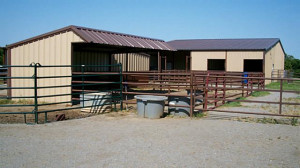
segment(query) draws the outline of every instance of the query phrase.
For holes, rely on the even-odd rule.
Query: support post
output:
[[[82,106],[84,109],[85,105],[84,90],[85,90],[84,83],[85,80],[84,75],[85,69],[85,65],[81,65],[82,79],[82,99],[83,97],[82,104],[84,106]]]
[[[34,67],[34,111],[35,119],[35,123],[38,124],[38,100],[37,95],[38,97],[37,92],[37,65],[35,62]]]
[[[283,85],[283,81],[284,80],[280,79],[280,97],[279,110],[279,114],[283,113],[282,112],[282,97]]]
[[[158,54],[158,72],[159,74],[162,73],[161,62],[161,56],[159,50],[157,54]],[[160,84],[161,84],[162,76],[160,75],[158,75],[158,79]],[[161,92],[162,90],[162,85],[159,85],[160,89]]]
[[[226,94],[226,78],[223,78],[223,99],[222,104],[225,104]],[[224,75],[225,77],[225,74]]]
[[[193,101],[194,97],[194,95],[193,84],[194,86],[193,81],[193,72],[190,72],[190,117],[193,117],[194,105],[194,99]]]
[[[123,88],[123,83],[122,85],[123,79],[122,69],[122,65],[121,63],[119,67],[120,69],[120,109],[122,112],[123,108],[123,92],[122,94]]]
[[[127,73],[129,69],[128,66],[128,61],[129,63],[128,58],[128,53],[126,53],[126,71]]]
[[[161,73],[162,72],[161,65],[161,56],[159,50],[157,54],[158,56],[158,72]]]
[[[244,97],[244,79],[242,77],[242,97]],[[232,88],[232,84],[231,82],[231,86]],[[232,82],[232,79],[231,80]]]
[[[162,57],[164,58],[164,62],[165,70],[167,70],[167,56]]]
[[[217,106],[218,101],[216,101],[218,97],[218,88],[217,90],[218,84],[218,77],[216,77],[215,88],[216,86],[215,91],[215,101],[214,99],[215,103],[214,102],[215,106],[216,108]]]
[[[205,112],[207,110],[208,100],[207,101],[208,97],[208,92],[209,78],[209,73],[207,73],[205,85],[205,90],[204,95],[205,93],[204,107]]]

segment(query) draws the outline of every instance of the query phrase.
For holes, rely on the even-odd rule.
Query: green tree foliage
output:
[[[300,60],[295,58],[291,55],[287,55],[286,53],[285,58],[285,70],[289,70],[293,71],[297,73],[300,73]]]
[[[4,62],[4,49],[0,47],[0,65],[3,65],[4,64],[3,60]]]

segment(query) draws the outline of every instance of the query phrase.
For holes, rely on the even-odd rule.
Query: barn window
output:
[[[244,60],[244,72],[263,72],[263,60]]]
[[[225,71],[225,59],[208,59],[208,70],[214,70]]]

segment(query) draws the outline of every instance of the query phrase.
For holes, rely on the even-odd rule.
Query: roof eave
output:
[[[177,51],[265,51],[265,49],[177,49]]]
[[[68,26],[66,27],[52,31],[36,36],[30,38],[14,43],[7,45],[6,44],[6,48],[12,48],[17,46],[20,45],[27,43],[33,42],[34,41],[38,41],[36,40],[40,39],[56,34],[66,31],[73,29],[71,27],[73,26]]]

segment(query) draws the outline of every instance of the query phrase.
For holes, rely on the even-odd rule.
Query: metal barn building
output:
[[[34,62],[43,65],[101,65],[122,63],[123,69],[125,71],[150,71],[150,55],[159,55],[159,52],[164,51],[174,51],[172,47],[162,40],[143,37],[100,30],[76,26],[69,26],[64,28],[60,29],[44,34],[25,40],[7,46],[8,65],[28,65]],[[38,74],[44,76],[51,76],[55,75],[68,76],[72,75],[72,67],[65,67],[63,68],[52,68],[53,70],[40,69]],[[43,79],[39,80],[39,86],[71,85],[71,78],[62,78],[60,79]],[[68,87],[63,88],[55,88],[43,89],[38,92],[39,96],[54,94],[70,94],[72,88]],[[32,76],[33,70],[29,70],[25,68],[8,68],[8,76]],[[32,87],[33,83],[32,79],[22,80],[12,79],[8,81],[8,87]],[[27,89],[15,89],[9,91],[8,95],[13,97],[22,96],[33,96],[33,90]],[[53,97],[40,100],[50,102],[59,101],[70,101],[71,96],[67,96]],[[89,68],[88,71],[97,71],[98,69]]]
[[[169,46],[170,45],[179,51],[185,52],[191,59],[191,70],[203,70],[201,71],[215,70],[233,72],[261,72],[265,73],[265,77],[271,77],[272,70],[284,70],[284,59],[285,53],[279,38],[259,38],[257,39],[206,39],[184,40],[176,40],[168,42]]]
[[[28,65],[34,62],[43,65],[101,65],[122,63],[123,71],[141,71],[158,70],[158,71],[175,69],[178,70],[215,70],[235,72],[264,72],[266,77],[270,77],[273,69],[284,70],[284,51],[279,39],[275,38],[261,39],[226,39],[204,40],[178,40],[167,42],[156,39],[94,29],[76,26],[69,26],[22,41],[7,46],[7,59],[8,65]],[[66,76],[70,76],[76,68],[66,67],[61,68],[54,68],[50,71],[46,69],[39,69],[38,74],[44,76],[53,76],[57,75]],[[39,79],[38,86],[46,86],[69,85],[73,82],[71,78],[62,78],[50,79]],[[39,96],[54,94],[70,94],[72,91],[71,87],[65,87],[63,88],[55,88],[43,89],[38,92]],[[8,76],[32,76],[34,70],[23,68],[8,68]],[[8,87],[31,87],[33,83],[32,79],[26,79],[22,80],[12,79],[8,81]],[[22,96],[33,96],[33,90],[19,89],[9,90],[8,95],[13,97]],[[51,102],[58,101],[70,101],[72,96],[68,95],[67,96],[51,97],[40,99],[43,101]],[[89,68],[88,71],[99,71],[99,69]]]

